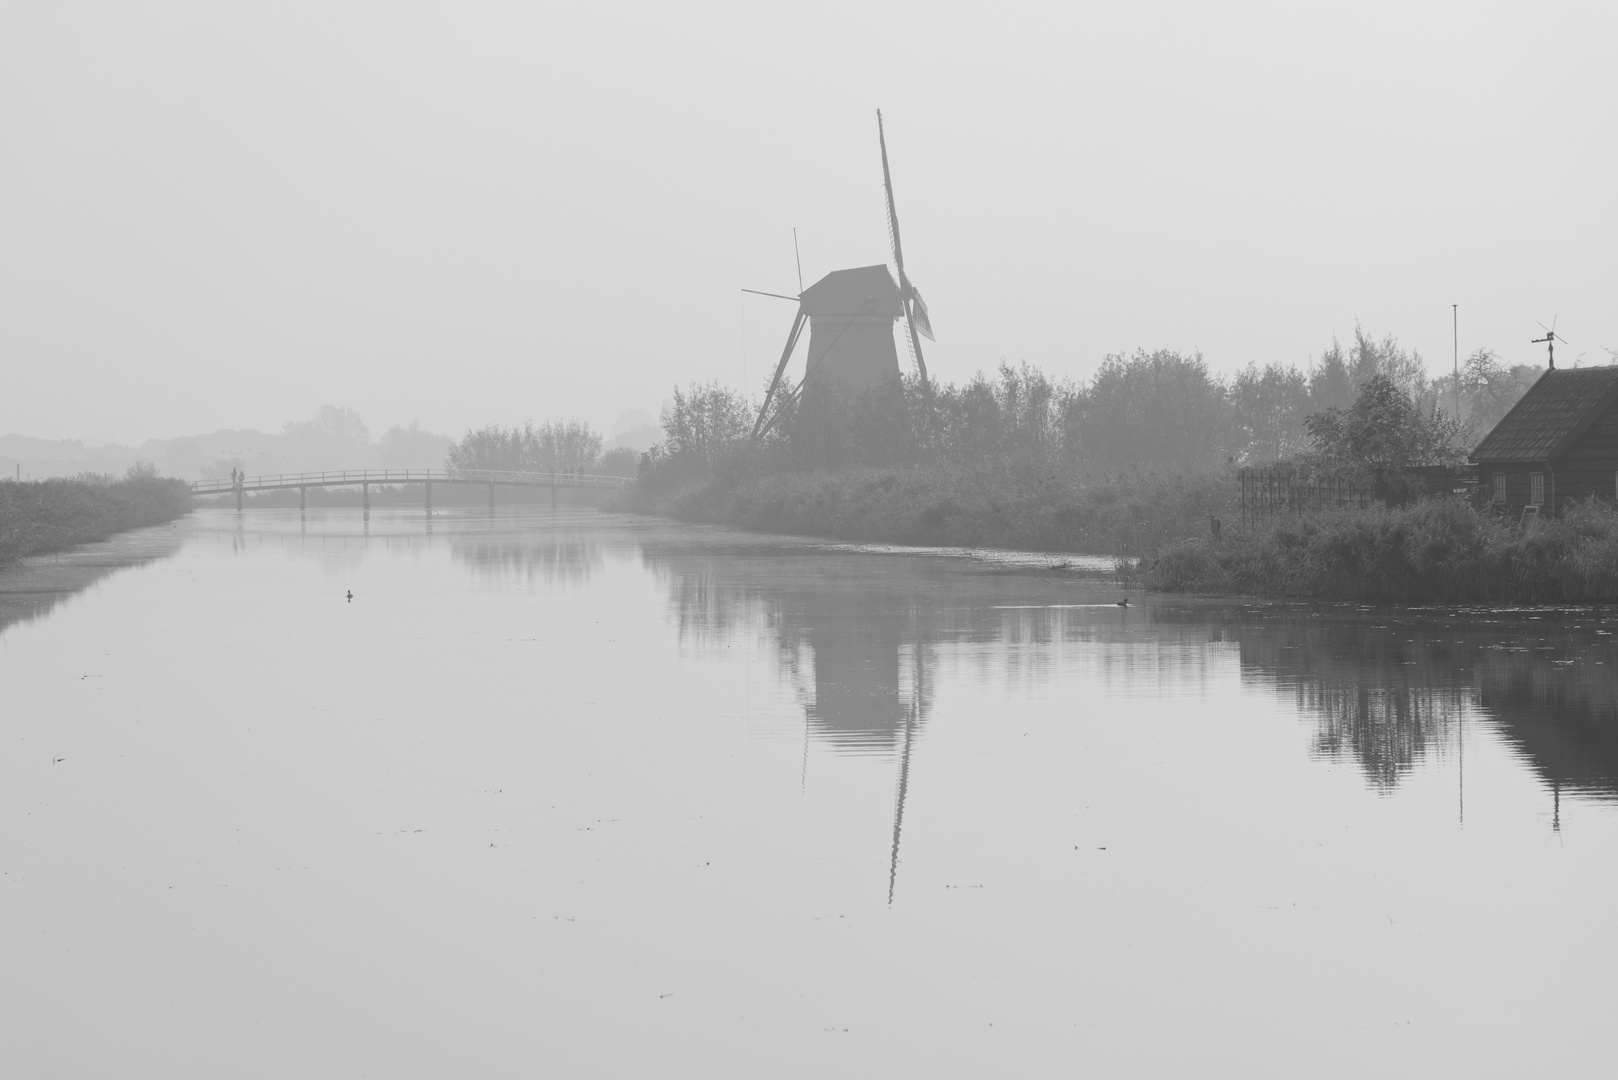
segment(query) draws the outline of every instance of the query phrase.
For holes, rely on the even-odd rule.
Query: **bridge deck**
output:
[[[234,481],[228,478],[190,482],[193,494],[204,495],[297,488],[370,485],[439,484],[468,484],[557,488],[622,488],[634,483],[629,478],[596,474],[523,472],[490,470],[347,470],[333,472],[278,474],[247,477]]]

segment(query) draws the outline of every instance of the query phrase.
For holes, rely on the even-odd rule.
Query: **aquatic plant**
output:
[[[182,480],[159,477],[151,466],[137,462],[122,479],[96,474],[32,481],[0,481],[0,565],[28,555],[57,550],[76,544],[100,540],[122,530],[164,523],[185,514],[193,505],[190,489]]]
[[[1281,518],[1256,528],[1228,530],[1220,543],[1199,539],[1171,542],[1145,562],[1146,585],[1159,590],[1314,597],[1382,602],[1523,603],[1604,603],[1618,601],[1618,508],[1598,500],[1569,506],[1557,517],[1525,526],[1476,508],[1462,498],[1425,499],[1408,506],[1334,510],[1299,518]]]

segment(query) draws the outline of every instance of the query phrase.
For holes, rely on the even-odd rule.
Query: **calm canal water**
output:
[[[1609,1067],[1618,940],[1618,620],[1587,612],[1386,610],[1133,596],[1030,557],[908,554],[585,512],[459,513],[218,511],[0,573],[0,1054],[14,1077],[1011,1076],[1588,1075]]]

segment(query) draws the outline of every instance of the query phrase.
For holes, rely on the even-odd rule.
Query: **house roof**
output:
[[[803,312],[812,316],[870,314],[897,317],[904,313],[900,303],[898,287],[885,265],[878,265],[834,271],[804,291],[800,298]]]
[[[1618,365],[1586,368],[1547,370],[1472,451],[1473,461],[1550,461],[1565,453],[1605,409],[1618,399]]]

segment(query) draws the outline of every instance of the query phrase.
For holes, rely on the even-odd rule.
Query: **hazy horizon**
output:
[[[957,381],[1006,359],[1083,380],[1106,354],[1163,347],[1202,354],[1223,375],[1252,362],[1303,364],[1356,324],[1419,350],[1435,375],[1451,365],[1451,304],[1460,304],[1460,353],[1491,346],[1509,363],[1544,363],[1540,321],[1567,335],[1558,362],[1605,363],[1618,343],[1614,269],[1599,247],[1618,215],[1603,189],[1613,173],[1612,9],[1364,5],[1336,14],[1267,5],[941,12],[834,3],[811,20],[739,6],[562,11],[490,4],[407,11],[392,5],[10,7],[0,17],[0,128],[10,152],[0,183],[0,432],[126,444],[234,427],[273,431],[330,403],[357,408],[375,433],[411,421],[452,436],[476,425],[575,416],[605,431],[629,408],[655,414],[674,383],[716,379],[755,390],[778,355],[793,309],[740,288],[796,292],[791,229],[799,229],[804,279],[887,259],[874,111],[883,108],[908,265],[939,333],[926,358],[937,377]]]

